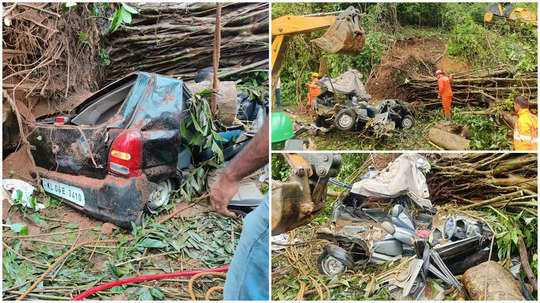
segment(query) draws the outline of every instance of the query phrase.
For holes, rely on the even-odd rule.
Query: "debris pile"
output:
[[[117,228],[111,231],[108,225],[81,215],[66,206],[61,205],[51,206],[35,214],[21,214],[16,211],[4,211],[6,225],[3,229],[3,257],[4,267],[2,300],[14,300],[27,291],[25,300],[71,300],[76,296],[98,285],[124,278],[162,273],[180,272],[220,267],[230,262],[240,236],[241,221],[224,217],[209,211],[208,207],[199,204],[188,208],[183,202],[183,210],[178,214],[179,220],[166,220],[169,216],[165,215],[143,229],[139,228],[128,234]],[[218,280],[205,276],[196,280],[172,278],[130,284],[126,287],[118,287],[95,294],[88,299],[96,300],[192,300],[204,298],[210,289],[223,284],[222,278]],[[27,229],[16,229],[13,222],[21,222]],[[222,291],[213,293],[212,298],[221,297]],[[30,289],[29,285],[38,286]]]
[[[99,64],[100,34],[89,7],[82,5],[75,9],[62,10],[62,3],[3,3],[3,69],[3,80],[2,87],[10,93],[16,91],[15,99],[19,102],[22,98],[26,100],[26,107],[31,108],[37,105],[38,97],[58,101],[51,104],[47,102],[41,106],[49,105],[54,107],[60,101],[65,101],[70,94],[96,90],[103,77],[104,64]],[[29,95],[37,97],[28,99]]]
[[[442,52],[444,48],[445,41],[441,39],[412,37],[407,39],[396,41],[396,43],[381,56],[381,63],[373,69],[367,79],[366,84],[367,89],[374,99],[397,98],[405,99],[408,101],[415,101],[407,98],[409,92],[401,86],[406,80],[414,75],[432,75],[437,66],[436,63],[444,59]]]

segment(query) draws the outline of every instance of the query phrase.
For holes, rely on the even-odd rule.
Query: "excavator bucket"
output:
[[[360,15],[359,11],[353,7],[349,7],[337,17],[336,21],[322,37],[312,40],[318,47],[330,53],[334,53],[354,55],[360,52],[364,46],[365,42],[365,33],[363,28],[359,25]]]
[[[300,182],[286,182],[284,183],[273,181],[272,194],[272,234],[275,235],[288,231],[308,223],[315,217],[324,206],[325,205],[316,205],[311,199],[309,186],[302,186]]]
[[[326,204],[326,200],[327,186],[329,178],[337,175],[341,166],[341,156],[338,154],[283,154],[291,168],[291,173],[286,182],[272,181],[272,204],[271,208],[272,216],[272,235],[276,235],[304,225],[313,220],[324,208]]]

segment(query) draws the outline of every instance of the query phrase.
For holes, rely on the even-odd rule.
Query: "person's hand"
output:
[[[239,188],[239,182],[235,180],[230,178],[227,174],[223,173],[215,183],[213,183],[210,189],[210,200],[211,204],[215,211],[222,215],[230,217],[236,217],[235,213],[227,209],[228,204],[237,192]]]

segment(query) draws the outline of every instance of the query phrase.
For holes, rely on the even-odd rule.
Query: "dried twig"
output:
[[[63,262],[60,265],[56,271],[50,279],[50,281],[53,281],[56,277],[62,268],[65,263],[67,259],[66,257]],[[81,234],[79,233],[72,247],[72,248],[76,246],[76,245],[79,240]]]
[[[518,248],[520,256],[521,263],[523,270],[527,276],[531,285],[533,286],[534,291],[538,291],[538,287],[536,277],[530,266],[529,260],[527,252],[527,248],[525,244],[524,240],[522,236],[518,236]],[[518,224],[514,223],[514,227],[516,230],[520,230]]]
[[[38,7],[34,4],[34,5],[23,3],[18,3],[18,5],[26,7],[40,11],[54,16],[58,18],[62,18],[60,17],[62,16],[54,12]]]
[[[49,265],[38,262],[24,256],[19,253],[2,241],[4,247],[10,251],[15,254],[19,257],[37,266],[47,268],[49,267]]]
[[[209,196],[208,193],[205,194],[195,199],[195,201],[187,206],[172,212],[172,213],[165,217],[164,217],[156,222],[157,224],[161,224],[176,216],[181,213],[185,210],[190,208],[197,204],[201,201]]]

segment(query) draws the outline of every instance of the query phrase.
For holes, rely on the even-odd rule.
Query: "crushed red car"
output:
[[[111,222],[121,227],[130,228],[132,222],[140,225],[145,208],[152,210],[167,202],[172,188],[180,182],[182,170],[198,163],[208,153],[200,155],[192,154],[188,147],[189,138],[183,138],[180,132],[180,123],[189,116],[188,103],[191,96],[183,81],[155,74],[139,72],[127,76],[96,92],[75,108],[68,115],[40,117],[31,126],[29,141],[44,190],[51,195],[61,198],[74,207],[100,220]],[[227,154],[230,159],[235,152]]]

